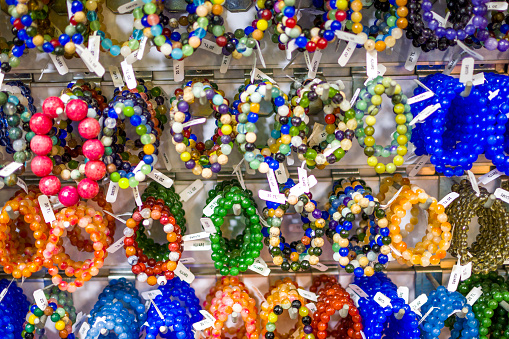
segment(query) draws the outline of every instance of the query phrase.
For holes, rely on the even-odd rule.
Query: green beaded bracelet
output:
[[[260,252],[263,247],[260,219],[257,213],[257,207],[252,192],[241,188],[237,180],[220,182],[213,190],[209,191],[203,217],[209,217],[215,228],[216,232],[209,236],[212,252],[211,257],[214,262],[215,269],[218,269],[223,276],[230,275],[236,276],[241,272],[245,272],[249,266],[253,264],[255,259],[260,256]],[[233,209],[235,211],[239,206],[240,213],[246,226],[241,234],[232,239],[225,238],[221,229],[228,212]]]

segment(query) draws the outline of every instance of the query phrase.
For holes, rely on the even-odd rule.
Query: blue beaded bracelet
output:
[[[18,287],[15,281],[11,282],[5,278],[0,281],[0,292],[7,288],[7,292],[0,302],[0,332],[2,336],[2,339],[10,339],[19,338],[20,334],[23,330],[23,324],[25,320],[26,312],[30,305],[30,304],[20,287]]]

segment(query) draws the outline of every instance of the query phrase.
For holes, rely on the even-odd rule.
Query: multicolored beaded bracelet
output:
[[[224,98],[224,93],[218,90],[214,83],[206,81],[190,81],[185,84],[184,89],[177,89],[170,110],[170,121],[175,147],[187,169],[191,169],[193,173],[207,179],[211,177],[213,173],[218,173],[223,165],[227,164],[228,158],[232,151],[235,135],[234,128],[236,121],[230,112],[228,100]],[[217,126],[212,137],[204,142],[198,142],[196,134],[191,134],[191,126],[205,121],[193,119],[191,111],[198,105],[204,105],[210,103]]]
[[[367,34],[368,38],[364,44],[364,48],[368,51],[377,50],[375,51],[382,52],[387,48],[391,48],[395,46],[397,40],[403,36],[403,31],[408,25],[408,21],[406,17],[408,14],[408,10],[406,6],[408,0],[400,0],[393,2],[376,0],[373,5],[376,9],[375,14],[376,19],[372,26],[363,26],[363,32]]]
[[[402,165],[404,161],[403,157],[407,152],[407,146],[412,134],[412,126],[409,125],[413,118],[410,109],[410,105],[407,104],[407,97],[402,92],[401,86],[388,77],[377,76],[375,79],[368,81],[366,88],[362,89],[359,95],[359,99],[355,102],[356,115],[366,115],[365,120],[358,119],[358,126],[356,132],[356,136],[360,146],[364,148],[364,154],[369,157],[367,162],[369,166],[374,167],[377,174],[388,173],[394,173],[397,167]],[[376,115],[381,111],[382,97],[384,93],[391,98],[394,106],[395,120],[398,126],[393,134],[393,140],[390,145],[386,146],[377,145],[374,136],[376,120]],[[379,162],[377,158],[379,155],[385,158],[394,155],[393,162],[386,164]],[[364,120],[366,124],[364,128]]]

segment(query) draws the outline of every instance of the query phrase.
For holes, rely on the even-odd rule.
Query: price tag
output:
[[[484,72],[483,72],[473,75],[472,81],[472,84],[475,86],[481,85],[485,83],[485,79]]]
[[[225,55],[223,55],[223,56],[220,68],[220,73],[223,74],[227,72],[230,63],[232,58],[231,54],[227,56]]]
[[[176,275],[181,278],[181,279],[189,284],[190,284],[194,281],[195,277],[194,274],[192,274],[190,270],[185,267],[181,262],[179,262],[175,271],[174,270],[175,275]]]
[[[126,13],[134,10],[135,9],[144,5],[144,2],[141,0],[136,0],[132,1],[123,5],[119,6],[117,10],[120,14]]]
[[[135,197],[135,201],[137,205],[137,206],[141,207],[143,204],[141,200],[140,194],[139,191],[138,186],[136,186],[132,188],[134,199]]]
[[[461,266],[461,281],[463,281],[467,279],[471,276],[472,268],[472,262],[470,262],[465,265]]]
[[[414,125],[418,122],[422,122],[423,121],[432,114],[436,111],[441,108],[441,103],[436,103],[438,104],[428,106],[423,110],[416,116],[415,116],[409,124],[409,125],[413,126]]]
[[[218,201],[221,197],[221,195],[217,195],[203,210],[203,214],[209,217],[213,214],[215,207],[219,206],[218,205]]]
[[[0,170],[0,175],[1,177],[5,177],[10,175],[23,166],[23,163],[11,162],[11,163],[1,169]]]
[[[363,331],[361,330],[360,332],[363,339],[367,339]]]
[[[276,81],[266,74],[255,67],[253,71],[252,69],[251,76],[251,78],[255,80],[263,80],[265,79],[274,84],[277,84]]]
[[[509,203],[509,191],[507,191],[501,188],[497,188],[494,193],[495,197],[507,203]]]
[[[452,292],[456,291],[460,280],[461,272],[461,265],[454,265],[452,270],[450,278],[447,287],[448,291]]]
[[[283,163],[280,163],[278,169],[274,171],[276,176],[277,181],[280,183],[286,183],[287,180],[289,175]]]
[[[144,53],[148,40],[149,39],[145,36],[143,36],[139,43],[139,47],[136,54],[136,58],[139,60],[142,60]]]
[[[96,60],[94,56],[92,55],[88,49],[84,48],[84,46],[82,45],[76,44],[76,51],[90,71],[95,73],[100,77],[104,76],[105,70],[103,66],[102,66],[100,62]]]
[[[116,201],[118,194],[119,190],[119,186],[118,182],[114,182],[110,181],[108,188],[106,197],[106,201],[112,203]]]
[[[354,42],[355,44],[359,44],[361,45],[365,43],[367,39],[366,36],[362,35],[354,34],[342,31],[336,31],[335,34],[338,39],[344,40],[350,42]]]
[[[89,324],[85,322],[81,327],[79,331],[79,335],[81,339],[85,339],[87,335],[90,328],[90,326]]]
[[[295,39],[293,39],[287,44],[286,49],[286,59],[289,60],[292,58],[292,52],[298,48],[298,47],[296,44]]]
[[[377,77],[377,71],[378,67],[377,62],[377,53],[376,49],[371,51],[366,51],[366,67],[367,75],[368,79],[373,79]]]
[[[187,251],[207,251],[211,250],[211,245],[210,240],[206,239],[204,240],[200,240],[190,241],[184,242],[184,250]]]
[[[104,210],[103,210],[105,213],[113,217],[124,224],[126,224],[126,221],[122,219],[118,216],[108,211]],[[129,212],[128,214],[130,214]]]
[[[298,291],[299,294],[303,297],[307,299],[312,301],[317,302],[317,296],[315,293],[299,288]]]
[[[409,288],[406,286],[401,286],[397,288],[397,293],[398,297],[403,299],[406,305],[407,303],[408,305],[409,295]]]
[[[45,310],[48,306],[48,301],[42,289],[39,289],[35,291],[34,290],[33,295],[35,302],[37,305],[41,310]]]
[[[347,46],[346,47],[343,51],[339,59],[338,58],[338,63],[341,67],[345,67],[351,57],[356,49],[357,43],[353,42],[348,42]]]
[[[10,282],[6,288],[4,288],[0,294],[0,303],[4,298],[5,296],[8,292],[8,290],[11,285],[15,279],[13,277]]]
[[[461,58],[464,52],[461,53],[457,54],[447,63],[447,64],[444,69],[443,74],[450,75],[457,64]]]
[[[322,55],[322,52],[321,52],[317,50],[313,53],[313,57],[309,68],[308,74],[308,78],[315,78]]]
[[[184,60],[175,60],[173,61],[174,77],[174,81],[178,82],[182,82],[184,79]]]
[[[476,196],[478,197],[480,196],[480,192],[477,181],[473,173],[469,170],[467,170],[467,174],[472,186],[472,189],[476,192]]]
[[[125,61],[125,60],[121,62],[121,66],[124,77],[125,80],[128,88],[132,89],[136,88],[137,84],[137,83],[134,71],[132,65],[131,65]]]
[[[109,66],[109,70],[114,86],[118,88],[123,88],[124,84],[120,70],[115,66]]]
[[[193,328],[197,331],[201,331],[214,326],[215,321],[212,321],[208,319],[204,319],[204,320],[194,323],[193,324]]]
[[[381,204],[381,208],[385,210],[386,209],[391,205],[394,200],[398,197],[401,192],[403,188],[402,186],[387,203],[388,204],[382,205]]]
[[[460,74],[460,82],[466,85],[468,81],[472,82],[473,78],[474,64],[474,59],[471,57],[467,57],[462,60],[462,64]]]
[[[498,88],[497,90],[492,92],[490,90],[489,93],[490,93],[488,97],[489,100],[493,100],[494,98],[498,96],[500,90]]]
[[[503,300],[498,304],[503,308],[508,312],[509,312],[509,304],[504,300]]]
[[[378,303],[380,306],[385,308],[386,307],[391,306],[390,299],[382,293],[381,292],[377,292],[374,297],[374,301]]]
[[[431,91],[426,91],[416,96],[414,96],[410,98],[407,100],[407,104],[411,105],[412,104],[428,99],[434,96],[434,93]]]
[[[504,11],[506,11],[508,8],[508,3],[504,1],[505,2],[489,2],[485,3],[487,10]]]
[[[82,313],[84,312],[79,312],[76,317],[76,321],[75,322],[72,326],[72,332],[75,332],[78,327],[82,324],[87,317]]]
[[[46,223],[50,223],[56,219],[55,215],[52,208],[51,204],[48,198],[48,196],[44,195],[42,195],[38,197],[38,198],[39,203],[44,219]]]
[[[328,266],[325,265],[319,262],[319,263],[315,265],[311,265],[311,267],[316,269],[322,272],[324,272],[328,270]]]
[[[272,169],[268,169],[270,170],[267,173],[267,178],[271,192],[278,193],[279,193],[279,188],[278,183],[276,179],[274,171]]]
[[[420,325],[431,313],[434,309],[439,308],[437,307],[431,307],[424,315],[420,320],[418,323]]]
[[[427,163],[430,158],[430,156],[428,155],[422,155],[418,160],[416,164],[410,172],[409,175],[409,177],[415,177],[421,169]]]
[[[503,175],[504,175],[504,173],[499,171],[496,169],[495,169],[480,177],[479,177],[478,181],[480,185],[481,184],[485,185],[490,182]]]
[[[306,51],[308,50],[304,51],[304,57],[306,64],[309,70],[311,63],[311,59],[308,51]]]
[[[96,60],[97,61],[99,61],[100,45],[100,36],[96,35],[89,35],[88,42],[88,50]]]
[[[25,192],[26,193],[28,194],[28,189],[27,185],[24,180],[19,177],[17,177],[17,185],[22,188]]]
[[[285,204],[286,200],[286,198],[284,194],[276,193],[268,191],[263,190],[259,190],[258,192],[259,198],[266,201],[270,201],[281,204]]]
[[[350,287],[347,287],[346,290],[350,295],[350,296],[356,307],[359,307],[358,300],[359,302],[360,296],[353,291]]]
[[[203,228],[208,234],[215,234],[217,231],[211,219],[209,218],[200,218],[200,221]]]
[[[207,39],[202,39],[201,44],[198,48],[203,49],[218,55],[221,55],[222,53],[222,48],[214,42]]]
[[[399,252],[392,244],[388,246],[390,247],[390,248],[393,253],[399,257],[403,256],[402,255],[401,252]]]
[[[312,314],[314,314],[317,310],[317,308],[315,304],[313,303],[310,303],[306,304],[306,306],[311,313]]]
[[[480,54],[471,49],[462,42],[460,40],[456,40],[457,43],[460,48],[465,52],[471,56],[479,60],[484,60],[484,57]]]
[[[157,290],[153,290],[144,292],[141,293],[141,295],[145,300],[154,299],[155,299],[156,296],[161,295],[162,295],[162,293],[158,288]]]
[[[189,127],[194,125],[201,124],[206,122],[206,118],[197,118],[199,119],[195,119],[183,124],[182,125],[183,128]]]
[[[209,238],[209,233],[205,232],[198,232],[200,233],[195,233],[183,236],[182,238],[184,242],[192,241],[202,239]]]
[[[411,303],[409,305],[412,311],[413,311],[416,313],[418,313],[421,307],[427,302],[428,298],[426,294],[422,294],[419,296]]]
[[[350,106],[354,106],[355,103],[357,99],[360,92],[360,88],[357,88],[353,95],[351,100],[350,102]]]
[[[439,201],[438,204],[441,204],[444,208],[448,206],[451,203],[458,197],[459,197],[459,194],[455,192],[450,192],[452,193],[447,194],[444,198]]]
[[[413,71],[419,58],[422,51],[421,47],[416,47],[411,44],[410,45],[409,52],[406,59],[405,64],[404,66],[407,71]]]
[[[368,298],[368,295],[358,286],[354,284],[350,284],[349,287],[352,290],[358,295],[361,297]]]
[[[49,55],[56,69],[60,75],[64,75],[68,73],[69,71],[68,67],[63,56],[57,55],[55,55],[51,53],[49,53]],[[2,81],[3,79],[3,72],[2,74]],[[1,80],[0,82],[1,84]]]
[[[483,293],[481,287],[475,287],[471,289],[471,291],[467,294],[466,298],[467,300],[467,304],[473,306],[475,303]]]
[[[190,263],[194,263],[195,261],[195,259],[191,257],[187,258],[182,258],[178,261],[181,262],[183,264]]]
[[[191,197],[195,195],[198,191],[204,187],[203,183],[200,179],[196,179],[192,184],[187,187],[181,192],[179,193],[181,201],[187,202]]]
[[[304,193],[309,193],[309,189],[310,187],[307,174],[307,170],[299,166],[298,171],[299,183]],[[305,162],[303,162],[303,165],[305,165]]]
[[[257,46],[256,51],[257,49],[257,53],[263,68],[266,68],[266,64],[263,56],[261,51],[261,47],[259,41],[257,40],[255,40]]]
[[[265,265],[261,263],[257,262],[256,262],[251,265],[247,268],[263,276],[267,276],[269,275],[271,270]]]
[[[152,170],[152,171],[148,176],[153,179],[157,182],[163,185],[164,187],[169,188],[173,185],[173,180],[162,173],[155,169]]]
[[[125,235],[118,240],[107,248],[107,252],[111,253],[115,253],[116,252],[121,248],[123,248],[124,244]]]

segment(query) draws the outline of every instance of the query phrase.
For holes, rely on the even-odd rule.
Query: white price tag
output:
[[[193,328],[197,331],[201,331],[211,327],[213,327],[215,322],[208,319],[204,319],[204,320],[194,323],[193,324]]]
[[[79,312],[76,317],[76,319],[73,325],[72,326],[72,332],[75,332],[78,327],[82,324],[87,317],[82,313],[84,312]]]
[[[350,296],[356,307],[359,307],[358,300],[359,302],[360,296],[356,293],[349,287],[347,287],[346,290],[350,295]]]
[[[137,83],[134,71],[132,65],[128,63],[125,60],[121,62],[121,66],[124,77],[125,80],[128,88],[132,89],[136,88],[137,84]]]
[[[78,45],[77,43],[76,47],[76,51],[87,67],[90,71],[95,73],[100,77],[104,76],[105,70],[104,68],[99,61],[95,59],[95,57],[91,54],[89,50],[84,47],[83,45]]]
[[[200,179],[196,179],[196,180],[182,191],[179,193],[181,200],[182,201],[186,202],[193,196],[201,189],[205,186],[204,185],[203,183]]]
[[[187,257],[189,258],[182,258],[178,261],[181,262],[183,264],[190,263],[194,263],[195,261],[195,259],[191,257]]]
[[[495,197],[507,203],[509,203],[509,191],[507,191],[501,188],[497,188],[494,193]]]
[[[135,199],[137,206],[142,206],[143,204],[142,200],[141,199],[139,191],[138,186],[136,186],[132,188],[133,195]]]
[[[449,61],[445,67],[443,72],[442,73],[446,75],[450,75],[461,58],[463,54],[463,52],[458,54],[457,54]]]
[[[473,306],[475,303],[483,293],[481,287],[475,287],[471,289],[471,291],[467,294],[466,298],[467,300],[467,304]]]
[[[409,288],[406,286],[401,286],[397,288],[397,293],[398,297],[403,299],[406,304],[408,304],[409,296]]]
[[[448,206],[451,203],[457,198],[459,197],[459,194],[455,192],[452,192],[448,194],[437,203],[443,205],[444,208]]]
[[[139,47],[136,54],[136,58],[139,60],[142,60],[144,53],[148,40],[149,39],[145,36],[143,36],[139,42]]]
[[[380,207],[385,210],[386,209],[391,205],[394,200],[398,197],[401,192],[403,188],[402,186],[387,203],[388,204],[382,205]],[[399,255],[401,255],[400,253]]]
[[[374,301],[378,303],[381,307],[387,307],[391,305],[390,298],[389,298],[382,293],[381,292],[377,292],[374,297]]]
[[[456,40],[457,43],[460,48],[465,52],[471,56],[479,60],[484,60],[484,57],[480,54],[471,49],[462,42],[460,40]]]
[[[358,286],[354,284],[350,284],[349,287],[351,289],[357,294],[361,297],[368,298],[368,295]]]
[[[109,70],[114,86],[121,89],[124,86],[124,82],[122,76],[118,67],[114,66],[109,66]]]
[[[377,71],[378,67],[377,60],[377,53],[376,49],[371,51],[366,51],[366,70],[368,79],[373,79],[377,77]]]
[[[359,44],[361,45],[365,43],[367,39],[365,35],[361,35],[349,33],[344,31],[336,31],[335,34],[338,39],[344,40],[350,42],[354,42],[355,44]]]
[[[432,114],[436,111],[441,108],[441,103],[436,103],[438,104],[428,106],[423,110],[416,116],[415,116],[409,124],[409,125],[413,126],[414,125],[418,122],[422,122],[423,121]]]
[[[209,238],[209,233],[205,232],[198,232],[200,233],[195,233],[186,235],[182,237],[182,240],[185,242],[193,241],[201,239]]]
[[[271,201],[276,203],[283,204],[286,202],[286,198],[284,194],[276,193],[268,191],[263,190],[259,190],[258,193],[260,199],[267,201]]]
[[[317,296],[315,293],[299,288],[298,291],[299,294],[303,297],[309,300],[316,302],[319,300],[317,300]]]
[[[173,180],[162,173],[155,169],[152,170],[152,171],[148,176],[153,179],[157,182],[163,185],[164,187],[169,188],[173,185]]]
[[[434,93],[431,91],[426,91],[418,95],[412,97],[407,100],[407,104],[411,105],[412,104],[428,99],[434,96]]]
[[[182,60],[175,60],[173,61],[174,77],[174,81],[177,82],[182,82],[184,79],[185,72],[184,69],[184,59]]]
[[[113,217],[124,224],[126,224],[126,221],[122,219],[118,216],[108,211],[104,210],[102,211],[109,215]],[[130,214],[129,212],[128,214]]]
[[[456,291],[460,281],[461,271],[461,265],[454,265],[452,270],[450,278],[447,287],[448,291],[452,292]]]
[[[112,203],[116,201],[118,194],[119,190],[119,186],[118,182],[114,182],[110,181],[108,188],[106,197],[106,201]]]
[[[313,54],[313,58],[312,58],[308,73],[308,78],[315,78],[317,73],[320,61],[322,57],[322,52],[321,52],[317,50]]]
[[[496,169],[494,169],[486,174],[480,177],[479,176],[478,183],[481,184],[485,185],[488,183],[503,175],[504,175],[504,173],[499,171]]]
[[[428,301],[428,298],[426,294],[421,294],[421,295],[417,297],[414,301],[409,304],[410,307],[412,311],[416,312],[415,313],[419,312],[420,308]]]
[[[44,219],[46,223],[50,223],[56,219],[53,209],[47,195],[42,195],[38,197],[39,204],[44,218]]]
[[[11,162],[11,163],[1,169],[0,170],[0,175],[1,177],[5,177],[10,175],[23,166],[23,163]]]
[[[84,322],[79,331],[79,333],[80,339],[85,339],[87,335],[90,328],[90,325],[86,322]]]
[[[184,281],[190,284],[194,281],[195,277],[194,274],[192,274],[190,270],[185,267],[181,262],[179,262],[175,271],[174,270],[175,275],[176,275]]]
[[[107,252],[111,253],[115,253],[116,252],[121,248],[123,248],[124,244],[125,235],[118,240],[107,248]]]
[[[64,75],[68,73],[69,71],[68,67],[63,56],[57,55],[55,55],[51,53],[49,53],[49,55],[56,69],[60,75]],[[3,72],[1,76],[2,78],[3,81]],[[2,82],[1,80],[0,83]]]
[[[304,60],[305,58],[306,65],[308,69],[311,68],[311,59],[308,51],[306,50],[304,53]]]
[[[88,42],[88,50],[96,60],[97,61],[99,61],[100,45],[100,36],[96,35],[89,35]]]
[[[348,42],[347,46],[346,47],[343,51],[340,57],[339,59],[338,57],[338,63],[341,67],[345,67],[351,57],[356,49],[357,43],[353,42]]]
[[[267,175],[267,178],[271,192],[278,193],[279,193],[279,188],[278,183],[276,179],[274,171],[271,169],[269,169],[269,170],[266,175]]]
[[[463,281],[467,279],[471,276],[472,268],[472,262],[470,262],[465,265],[461,266],[461,281]]]
[[[144,2],[141,0],[134,0],[118,7],[117,10],[120,14],[126,13],[132,11],[138,7],[140,7],[144,5]]]
[[[276,81],[266,74],[255,67],[254,70],[252,70],[251,74],[251,78],[255,80],[262,80],[266,79],[270,82],[274,84],[276,84]]]
[[[298,170],[299,184],[300,184],[302,188],[304,193],[309,193],[309,183],[307,174],[307,170],[301,167],[299,167]]]
[[[17,177],[17,185],[22,188],[25,192],[26,193],[28,193],[28,189],[27,185],[25,181],[19,177]]]
[[[217,195],[203,210],[203,214],[209,217],[213,214],[214,210],[218,205],[218,201],[221,197],[221,195]]]
[[[404,66],[407,71],[413,71],[422,51],[421,47],[416,47],[411,44],[410,45],[409,52],[406,59],[405,64]]]
[[[267,276],[269,275],[271,270],[265,265],[256,262],[251,265],[247,268],[263,276]]]
[[[430,158],[430,156],[428,155],[422,155],[418,160],[416,164],[410,172],[409,175],[409,177],[415,177],[422,168],[427,163]]]
[[[461,68],[459,81],[464,84],[467,84],[468,81],[472,82],[473,78],[474,64],[474,58],[470,57],[469,57],[462,59],[462,64]]]
[[[431,313],[434,309],[439,308],[437,307],[431,307],[424,315],[419,321],[418,324],[420,325]]]
[[[355,105],[357,99],[360,92],[360,88],[357,88],[353,95],[351,100],[350,102],[350,106],[354,106],[354,103]]]
[[[35,302],[39,308],[39,309],[44,310],[48,307],[48,301],[42,289],[38,289],[33,292],[33,295]]]
[[[476,192],[476,196],[478,197],[480,196],[480,192],[477,181],[474,174],[469,170],[467,170],[467,175],[471,183],[472,187],[472,189]]]
[[[200,118],[194,119],[186,123],[182,124],[183,129],[184,128],[189,127],[191,126],[200,124],[205,123],[207,119],[204,117],[202,118]]]
[[[154,299],[155,299],[156,296],[161,295],[162,295],[162,292],[158,289],[155,290],[147,291],[141,293],[141,295],[145,300]]]
[[[485,3],[487,10],[504,11],[506,11],[508,8],[508,3],[504,1],[499,1],[501,2],[489,2]]]
[[[277,182],[285,184],[288,179],[289,175],[287,170],[283,163],[280,163],[278,169],[274,171],[276,176]]]
[[[184,242],[184,251],[207,251],[211,250],[211,245],[210,240],[206,239],[202,240],[200,240],[190,241]]]
[[[316,269],[322,272],[324,272],[328,270],[328,266],[325,265],[319,262],[319,263],[315,265],[311,265],[311,267]]]
[[[504,300],[503,300],[498,304],[503,308],[508,312],[509,312],[509,304]]]
[[[481,85],[485,83],[485,79],[484,72],[483,72],[473,75],[472,81],[472,84],[475,86]]]
[[[214,42],[207,39],[202,39],[201,44],[198,48],[203,49],[218,55],[221,55],[222,53],[222,48]]]
[[[223,74],[227,72],[230,63],[232,58],[231,54],[227,56],[225,55],[223,55],[223,56],[220,68],[220,73]]]
[[[205,231],[206,232],[210,234],[214,234],[217,232],[215,227],[211,219],[209,218],[200,218],[200,221],[202,226]]]

